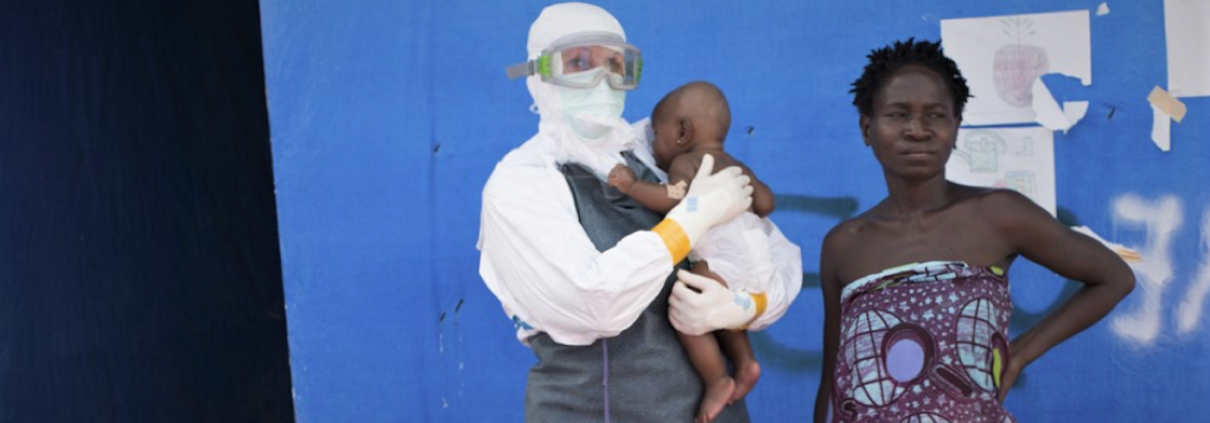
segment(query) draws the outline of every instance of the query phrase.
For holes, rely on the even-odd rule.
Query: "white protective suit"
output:
[[[663,177],[654,164],[647,139],[646,120],[633,127],[621,118],[621,104],[608,104],[620,94],[603,82],[595,88],[578,90],[544,83],[534,74],[525,81],[540,115],[539,132],[500,161],[484,187],[478,248],[481,252],[480,275],[516,326],[518,339],[525,343],[528,337],[543,331],[561,345],[588,345],[601,338],[613,337],[630,327],[661,290],[673,267],[665,242],[654,231],[636,231],[605,251],[597,251],[579,222],[573,196],[558,164],[572,162],[584,165],[603,179],[616,164],[624,163],[620,152],[631,150],[640,161]],[[580,3],[566,3],[545,8],[531,28],[527,51],[531,60],[560,37],[579,32],[600,31],[626,36],[616,18],[598,7]],[[768,233],[774,271],[766,294],[767,308],[750,324],[750,329],[762,329],[781,317],[800,289],[802,278],[800,249],[785,238],[771,221],[762,221]],[[576,95],[587,96],[602,104],[579,107],[595,115],[569,113],[564,104]],[[578,106],[593,102],[577,101]],[[730,267],[743,269],[742,263]]]

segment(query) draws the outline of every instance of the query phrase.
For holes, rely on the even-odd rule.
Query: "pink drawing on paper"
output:
[[[997,50],[994,58],[993,77],[997,94],[1005,103],[1018,108],[1030,107],[1032,103],[1032,90],[1035,79],[1049,71],[1049,60],[1046,50],[1038,46],[1023,44],[1023,40],[1037,33],[1031,18],[1008,17],[1001,20],[1002,31],[1015,40],[1015,44],[1004,45]]]

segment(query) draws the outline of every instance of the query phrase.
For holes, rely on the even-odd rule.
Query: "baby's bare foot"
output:
[[[715,418],[728,403],[736,387],[736,381],[730,377],[723,377],[706,384],[699,410],[698,415],[695,420],[696,423],[709,423]]]
[[[759,379],[761,371],[759,363],[754,360],[738,363],[735,367],[735,374],[734,378],[736,387],[727,403],[730,404],[743,398],[753,389]]]

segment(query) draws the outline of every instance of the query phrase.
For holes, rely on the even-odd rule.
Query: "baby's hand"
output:
[[[625,165],[619,164],[612,169],[608,176],[607,184],[616,188],[623,193],[628,193],[631,187],[636,180],[636,177],[633,171]]]

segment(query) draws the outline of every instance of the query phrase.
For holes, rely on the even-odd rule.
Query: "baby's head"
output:
[[[721,147],[730,125],[730,112],[727,100],[719,88],[709,82],[695,81],[682,86],[667,94],[656,106],[651,115],[653,129],[655,136],[652,147],[658,166],[666,171],[675,156],[691,151],[693,147],[712,145]]]

